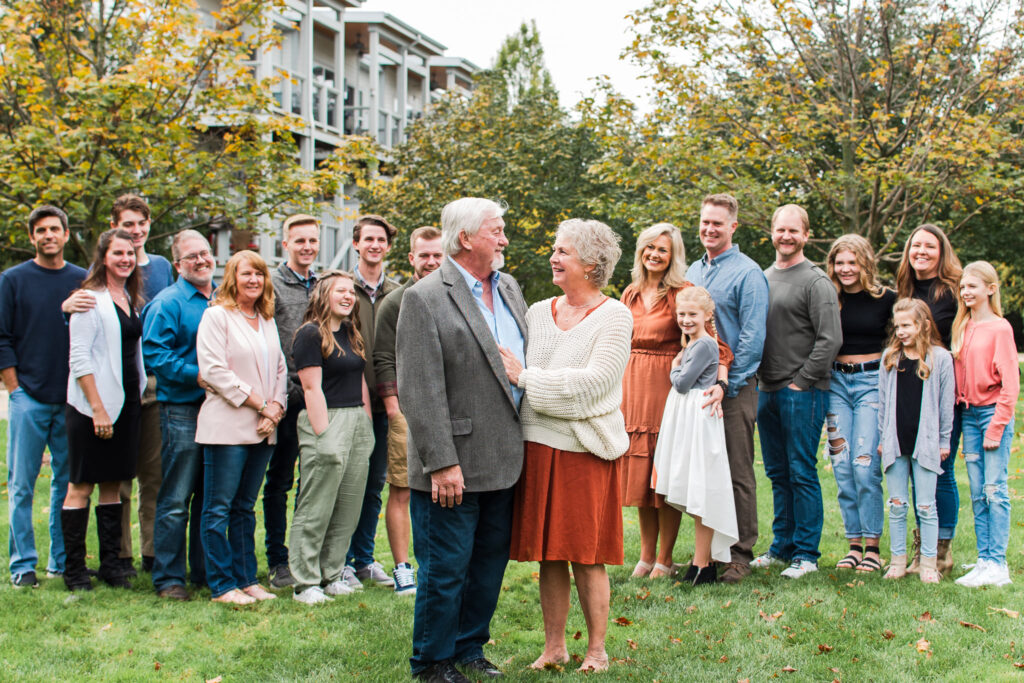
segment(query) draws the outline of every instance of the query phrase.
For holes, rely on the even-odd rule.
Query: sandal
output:
[[[631,576],[634,578],[647,577],[653,569],[653,565],[643,561],[638,561]]]
[[[850,550],[836,565],[836,569],[855,569],[860,565],[863,560],[863,549],[861,545],[857,544],[850,544]]]
[[[869,573],[882,569],[882,564],[879,556],[879,548],[876,546],[868,546],[865,551],[864,557],[856,567],[856,572]],[[875,555],[875,557],[868,557],[869,553]]]
[[[665,577],[670,577],[675,575],[674,565],[667,566],[660,563],[656,563],[648,576],[648,577],[653,579]]]

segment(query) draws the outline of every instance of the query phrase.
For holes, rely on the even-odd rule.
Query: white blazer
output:
[[[93,411],[77,379],[86,375],[93,375],[103,405],[112,422],[117,421],[125,401],[122,371],[121,327],[112,297],[107,290],[95,290],[96,306],[87,312],[72,314],[69,325],[70,341],[69,362],[70,370],[67,394],[67,402],[84,416],[93,417]],[[140,397],[145,389],[147,381],[143,363],[141,335],[136,350]]]

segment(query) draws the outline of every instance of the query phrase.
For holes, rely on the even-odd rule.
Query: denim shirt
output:
[[[750,258],[741,253],[738,246],[734,246],[710,260],[707,253],[689,266],[686,277],[691,282],[708,290],[715,304],[715,320],[718,330],[735,355],[728,376],[729,389],[726,396],[733,398],[758,370],[764,346],[769,302],[768,283],[761,268]]]
[[[202,401],[206,392],[196,382],[199,371],[196,349],[196,340],[200,321],[209,304],[209,299],[184,278],[180,276],[175,283],[161,291],[142,311],[143,333],[143,353],[146,369],[153,372],[157,379],[157,400],[164,403],[187,404]]]
[[[496,270],[489,276],[494,311],[489,310],[483,301],[483,284],[475,277],[453,259],[449,259],[461,273],[475,300],[481,313],[497,344],[511,350],[523,367],[526,367],[524,341],[524,337],[514,317],[501,297],[498,286],[499,274]],[[519,408],[525,390],[509,383],[517,408]]]

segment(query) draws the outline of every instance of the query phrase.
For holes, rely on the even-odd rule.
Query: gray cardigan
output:
[[[939,346],[933,346],[925,362],[931,369],[929,377],[923,382],[920,419],[913,457],[925,468],[938,474],[943,472],[940,450],[949,449],[955,401],[955,383],[952,356],[947,350]],[[900,454],[896,423],[896,405],[897,369],[886,370],[885,361],[891,350],[887,349],[883,355],[879,376],[879,403],[878,420],[883,470],[887,469]]]

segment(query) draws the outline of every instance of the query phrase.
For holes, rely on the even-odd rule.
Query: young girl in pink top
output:
[[[966,265],[961,279],[959,310],[952,329],[951,349],[954,355],[957,402],[963,406],[963,452],[969,479],[975,523],[978,560],[972,571],[957,580],[957,584],[972,587],[988,585],[1001,586],[1011,583],[1006,560],[1010,519],[1010,506],[1007,483],[1008,465],[1013,434],[1014,410],[1019,391],[1019,369],[1013,333],[1010,325],[1002,316],[997,272],[989,262],[979,261]]]

